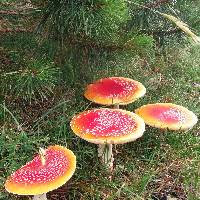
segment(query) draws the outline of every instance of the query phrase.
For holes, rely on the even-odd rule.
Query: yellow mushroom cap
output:
[[[140,97],[142,97],[146,92],[146,90],[144,86],[139,82],[128,78],[120,77],[111,77],[107,78],[101,79],[87,86],[84,95],[87,99],[96,103],[105,105],[120,104],[122,105],[131,103],[133,102]]]
[[[5,184],[5,189],[9,192],[20,195],[36,195],[46,193],[55,189],[56,189],[66,183],[70,179],[74,172],[76,167],[76,158],[72,151],[66,148],[61,146],[55,145],[56,146],[51,146],[47,149],[43,151],[45,157],[45,161],[41,159],[41,155],[37,155],[34,159],[23,166],[11,175],[7,180]]]
[[[145,125],[143,120],[137,115],[131,112],[119,109],[110,109],[105,108],[101,109],[96,109],[85,111],[77,115],[72,119],[70,124],[72,129],[75,134],[84,139],[92,143],[99,144],[109,143],[112,144],[122,144],[128,142],[133,141],[142,136],[145,129]]]
[[[137,114],[144,119],[145,123],[151,126],[159,128],[167,128],[173,130],[186,130],[191,128],[196,124],[198,120],[196,115],[185,107],[170,103],[157,103],[153,104],[148,104],[136,109],[135,113]]]

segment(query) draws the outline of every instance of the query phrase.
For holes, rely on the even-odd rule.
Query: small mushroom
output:
[[[198,120],[196,115],[185,107],[170,103],[156,103],[154,104],[148,104],[141,107],[135,110],[136,115],[137,114],[144,119],[145,123],[151,126],[164,129],[167,128],[171,130],[187,130],[191,128],[196,124]]]
[[[101,158],[104,163],[112,170],[113,164],[112,144],[121,144],[133,141],[142,136],[145,129],[145,125],[143,120],[135,114],[131,112],[119,109],[113,109],[103,108],[101,109],[96,109],[85,111],[77,115],[72,119],[70,124],[72,129],[74,133],[83,139],[88,141],[99,145],[98,151]]]
[[[61,146],[56,145],[52,146],[45,150],[40,148],[40,154],[33,158],[34,159],[23,166],[11,175],[7,180],[5,184],[5,188],[8,192],[20,195],[34,195],[33,200],[47,200],[46,193],[55,189],[56,189],[66,183],[72,176],[75,170],[76,166],[76,158],[72,151],[66,148]]]
[[[119,108],[119,105],[125,105],[133,102],[140,97],[142,97],[146,92],[146,90],[144,86],[139,82],[128,78],[120,77],[111,77],[107,78],[101,79],[87,86],[84,95],[87,99],[94,102],[98,104],[107,105],[115,105],[115,108]]]

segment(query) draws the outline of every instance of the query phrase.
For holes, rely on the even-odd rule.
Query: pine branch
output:
[[[172,22],[184,32],[190,37],[192,38],[194,42],[200,44],[200,37],[193,33],[190,29],[187,24],[186,24],[178,18],[177,18],[172,15],[167,14],[160,12],[158,12],[158,13]]]

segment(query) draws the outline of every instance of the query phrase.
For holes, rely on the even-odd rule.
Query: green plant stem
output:
[[[21,126],[13,114],[5,105],[4,103],[4,105],[0,104],[0,108],[1,107],[5,110],[3,111],[7,111],[11,116],[15,122],[17,126],[18,131],[23,131]]]

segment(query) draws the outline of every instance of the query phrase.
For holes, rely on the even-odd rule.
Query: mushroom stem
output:
[[[102,162],[103,160],[103,153],[104,155],[105,144],[99,144],[98,147],[98,157],[101,158]]]
[[[119,109],[119,104],[114,104],[113,108],[115,109]]]
[[[33,200],[47,200],[46,193],[38,195],[34,195],[33,197]]]
[[[98,157],[100,157],[101,161],[106,164],[106,165],[109,169],[111,172],[113,169],[113,161],[114,161],[112,149],[112,144],[100,144],[98,150]]]
[[[113,169],[113,164],[114,158],[113,157],[112,146],[114,145],[110,144],[107,144],[105,148],[105,155],[104,156],[105,162],[110,170],[111,172]]]

